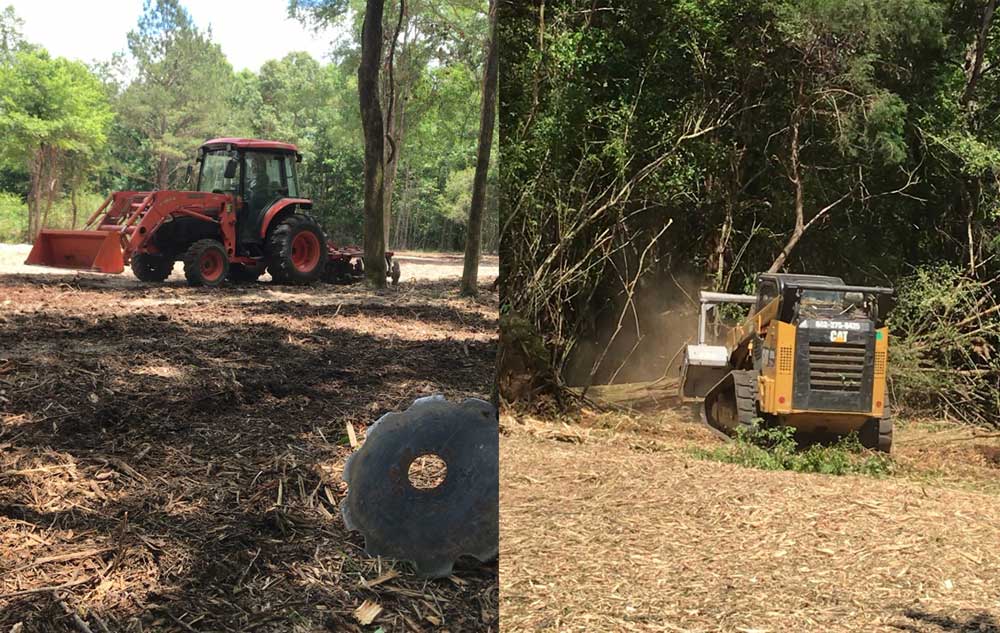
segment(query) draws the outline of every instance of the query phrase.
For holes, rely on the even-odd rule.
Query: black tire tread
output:
[[[274,282],[284,284],[305,284],[312,283],[320,279],[326,267],[326,263],[323,259],[326,251],[326,235],[317,221],[310,215],[299,212],[288,216],[279,222],[268,236],[267,245],[268,260],[267,269]],[[290,258],[291,239],[296,229],[308,227],[318,234],[320,241],[321,259],[314,272],[305,276],[292,268]]]
[[[208,283],[202,276],[200,262],[202,256],[205,250],[209,248],[221,248],[224,256],[224,261],[228,262],[228,258],[222,245],[218,240],[209,238],[196,241],[185,252],[183,258],[185,277],[189,286],[217,286],[222,284],[228,276],[228,266],[217,282],[213,283]]]
[[[174,261],[161,255],[155,255],[143,253],[137,253],[131,257],[131,269],[136,278],[144,282],[162,282],[167,279],[172,272]]]

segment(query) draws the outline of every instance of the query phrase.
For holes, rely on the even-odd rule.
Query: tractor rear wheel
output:
[[[230,265],[228,277],[231,282],[236,283],[251,283],[256,282],[265,271],[265,265],[248,266],[244,264],[234,263]]]
[[[219,241],[212,239],[202,239],[191,245],[186,252],[183,259],[185,276],[189,286],[202,286],[215,287],[221,285],[225,280],[229,271],[229,263],[228,256],[224,247]]]
[[[319,224],[310,216],[303,214],[293,214],[280,222],[271,232],[267,243],[268,261],[268,270],[275,282],[303,284],[317,281],[322,275],[327,263],[327,248],[325,235]]]
[[[171,274],[174,263],[173,259],[162,255],[142,253],[137,253],[131,257],[131,269],[138,280],[145,282],[162,282]]]

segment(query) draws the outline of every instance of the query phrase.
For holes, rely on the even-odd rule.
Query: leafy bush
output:
[[[893,461],[886,455],[865,450],[854,434],[846,437],[831,445],[812,445],[801,451],[794,437],[795,430],[791,427],[764,427],[757,420],[750,428],[739,428],[733,442],[714,449],[694,449],[695,455],[701,458],[741,465],[764,470],[788,470],[798,472],[836,475],[857,474],[876,476],[891,474],[893,470]]]

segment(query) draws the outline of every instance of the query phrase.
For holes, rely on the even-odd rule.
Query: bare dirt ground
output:
[[[365,557],[361,535],[346,532],[337,509],[346,491],[340,476],[348,453],[348,423],[362,436],[367,424],[423,395],[440,392],[453,399],[490,395],[494,369],[497,305],[487,268],[479,301],[457,297],[454,260],[413,256],[399,287],[378,294],[359,286],[276,287],[266,283],[209,290],[187,288],[181,280],[146,286],[127,276],[54,273],[10,274],[24,255],[6,248],[7,274],[0,274],[0,631],[82,631],[66,613],[77,613],[93,630],[132,631],[497,631],[497,565],[463,562],[451,579],[424,581],[411,576],[406,565]],[[353,612],[367,600],[383,609],[371,625],[360,625]]]
[[[593,415],[567,425],[506,417],[501,426],[501,611],[504,631],[687,631],[756,633],[793,631],[1000,632],[1000,484],[996,433],[980,434],[946,424],[910,423],[896,433],[896,473],[888,477],[842,477],[757,470],[695,458],[692,448],[716,446],[721,440],[692,420],[688,410],[645,416]]]

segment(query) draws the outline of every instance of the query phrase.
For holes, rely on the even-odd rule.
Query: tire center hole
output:
[[[412,461],[408,470],[408,477],[411,484],[414,488],[424,490],[438,488],[444,481],[447,474],[447,466],[444,460],[434,454],[425,454],[419,456]]]

